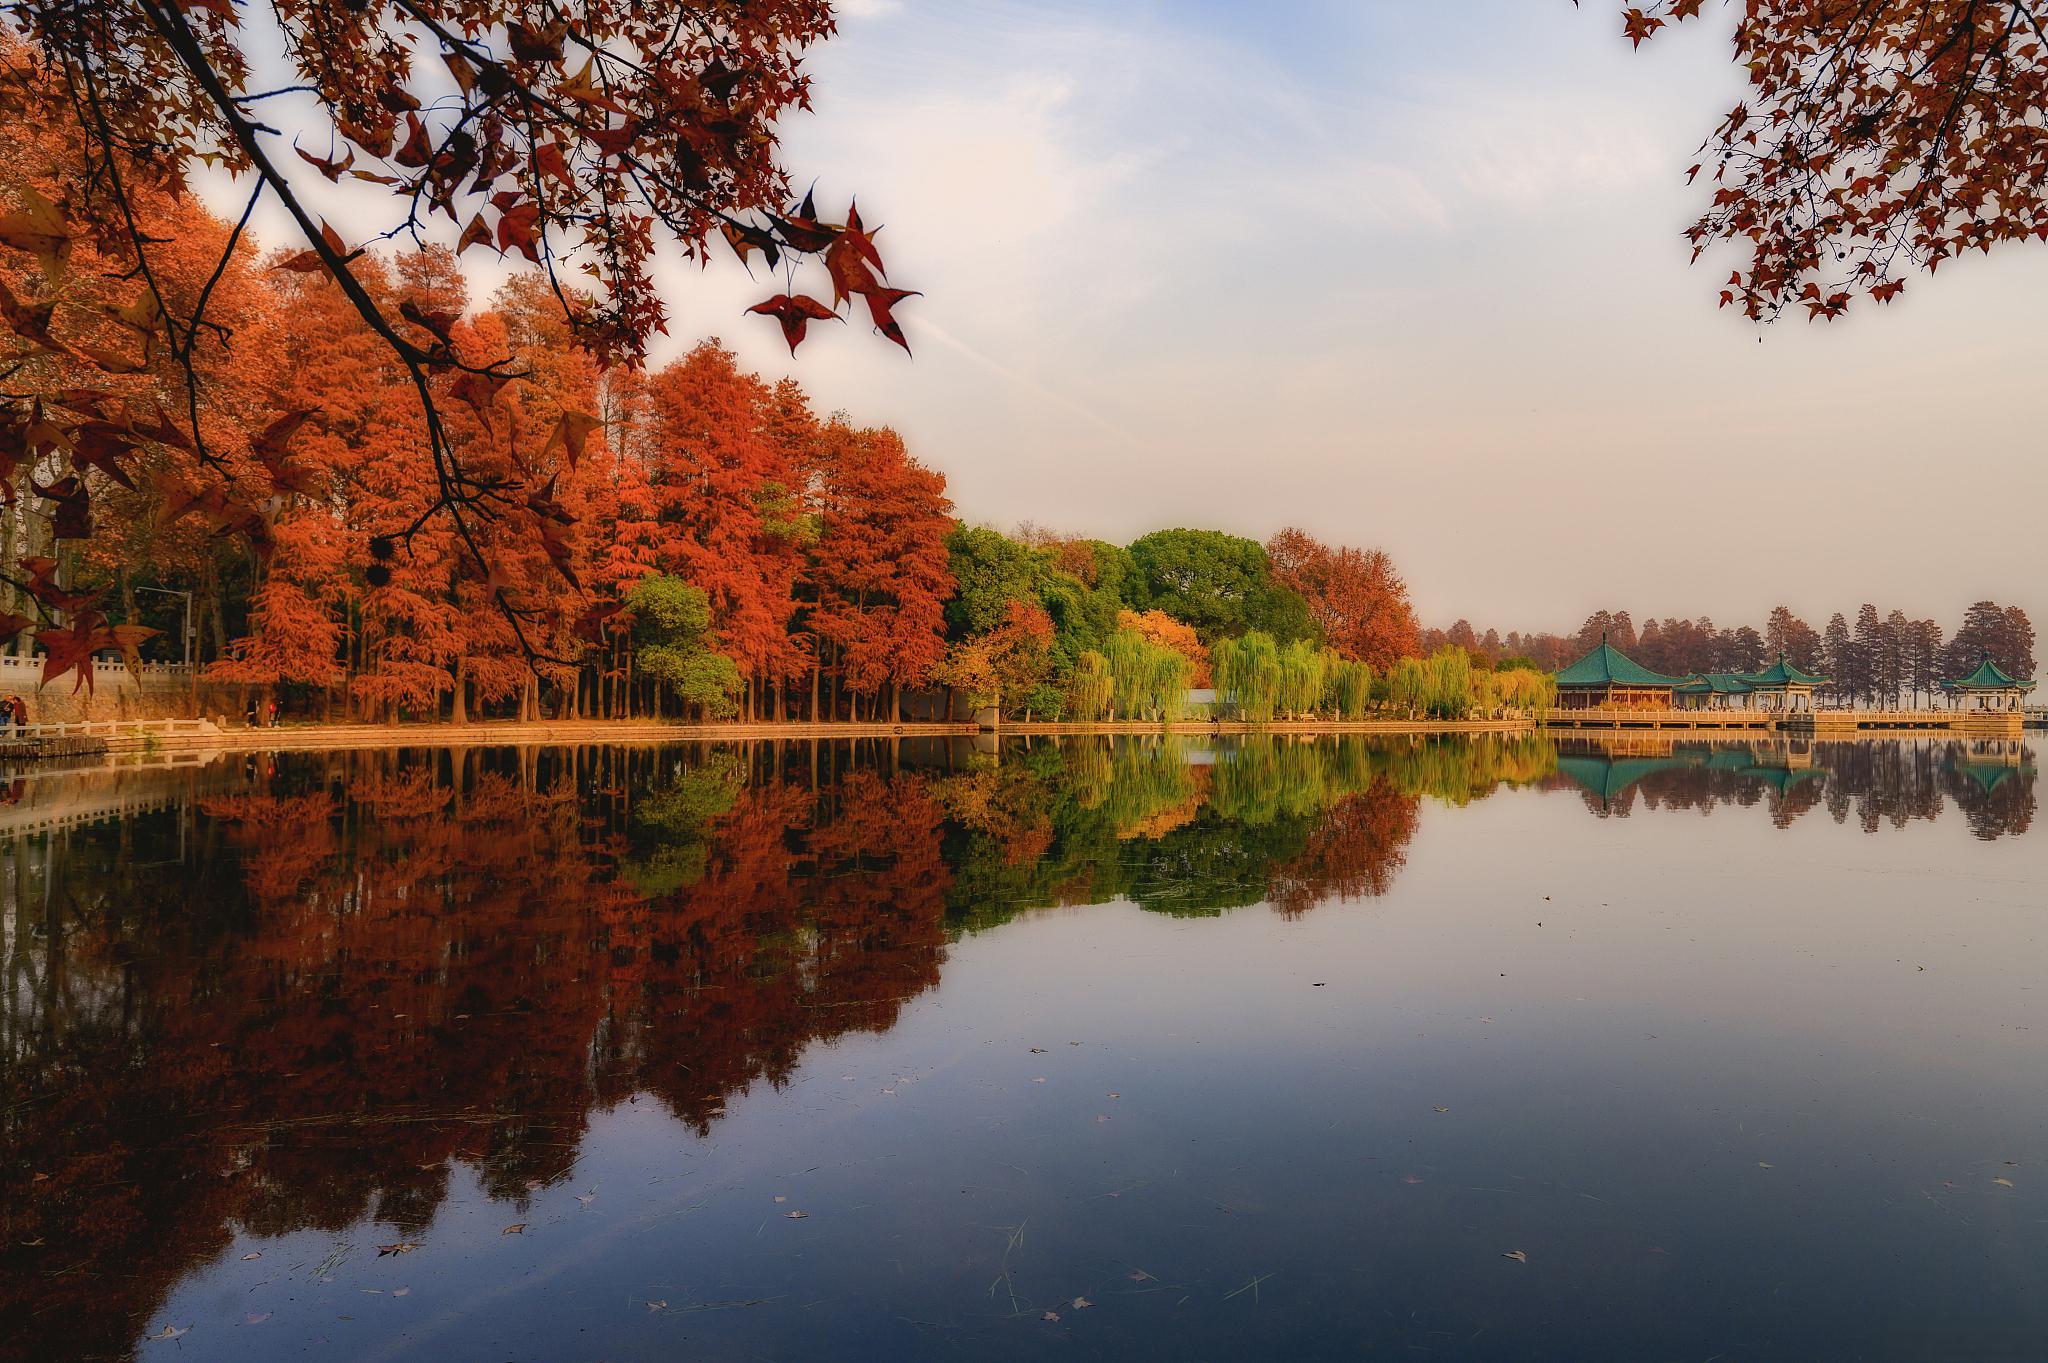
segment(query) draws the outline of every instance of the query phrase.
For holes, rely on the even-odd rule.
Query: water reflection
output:
[[[403,1245],[421,1237],[466,1179],[516,1224],[536,1199],[565,1186],[598,1114],[651,1103],[705,1138],[739,1092],[786,1083],[807,1052],[847,1035],[886,1033],[938,981],[951,944],[1039,909],[1126,901],[1158,914],[1200,918],[1263,903],[1285,917],[1390,892],[1430,801],[1461,807],[1510,788],[1576,793],[1596,815],[1759,806],[1783,829],[1819,810],[1872,832],[1938,817],[1953,803],[1979,838],[2025,833],[2033,820],[2035,767],[2021,743],[1828,745],[1564,744],[1533,736],[1465,740],[1014,743],[993,754],[955,743],[770,744],[725,748],[371,752],[226,761],[195,769],[24,776],[13,787],[0,873],[5,919],[0,1155],[11,1193],[0,1206],[0,1330],[21,1357],[128,1356],[178,1281],[252,1237],[316,1230]]]
[[[1719,805],[1764,806],[1776,826],[1785,827],[1818,808],[1838,823],[1853,821],[1868,832],[1938,818],[1952,802],[1976,836],[1987,840],[2028,830],[2035,810],[2035,769],[2030,747],[2019,739],[1894,743],[1833,743],[1796,739],[1764,739],[1735,743],[1686,742],[1662,736],[1621,737],[1605,740],[1564,739],[1558,744],[1556,785],[1581,791],[1588,809],[1603,817],[1627,817],[1638,805],[1651,810],[1710,810]]]

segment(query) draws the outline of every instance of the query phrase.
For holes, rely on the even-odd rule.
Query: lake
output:
[[[2039,1359],[2048,1330],[2048,839],[2036,826],[2036,755],[2020,741],[1730,744],[1522,737],[1384,740],[947,740],[232,756],[200,767],[9,773],[0,783],[0,905],[4,920],[0,1357],[223,1360],[1118,1359]]]

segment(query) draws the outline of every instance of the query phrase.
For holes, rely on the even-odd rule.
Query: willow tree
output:
[[[1114,686],[1114,707],[1128,719],[1150,718],[1169,723],[1180,718],[1185,708],[1186,694],[1195,673],[1192,661],[1178,651],[1156,643],[1128,628],[1112,635],[1105,645],[1104,655]]]
[[[1279,651],[1276,696],[1276,708],[1282,714],[1292,718],[1312,715],[1322,700],[1329,655],[1327,650],[1307,640],[1293,640]]]
[[[1211,667],[1220,693],[1242,718],[1254,723],[1269,723],[1275,714],[1280,683],[1280,663],[1278,646],[1270,635],[1254,630],[1239,637],[1219,639],[1212,649]]]
[[[1099,721],[1110,714],[1114,699],[1115,685],[1107,660],[1102,653],[1086,649],[1078,657],[1068,679],[1065,695],[1065,714],[1071,719],[1086,723]]]
[[[1324,705],[1336,716],[1345,720],[1362,720],[1369,710],[1374,678],[1372,669],[1366,664],[1339,658],[1328,666],[1326,677]]]

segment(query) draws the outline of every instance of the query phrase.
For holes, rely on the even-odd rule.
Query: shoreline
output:
[[[172,732],[129,731],[106,734],[108,755],[143,753],[306,751],[420,747],[560,747],[595,744],[650,746],[684,743],[866,739],[1167,735],[1190,736],[1440,735],[1531,732],[1537,726],[1525,720],[1441,721],[1389,720],[1280,722],[1263,725],[1240,722],[1185,721],[1173,724],[1122,722],[1085,724],[1044,722],[1016,723],[987,730],[971,722],[812,722],[687,724],[646,720],[489,721],[464,724],[315,724],[269,727],[181,728]]]

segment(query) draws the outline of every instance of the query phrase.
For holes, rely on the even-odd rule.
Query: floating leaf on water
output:
[[[587,1207],[594,1199],[596,1195],[594,1191],[574,1196],[580,1205]]]
[[[1434,1106],[1434,1112],[1441,1114],[1445,1114],[1451,1111],[1448,1106]]]
[[[507,1235],[522,1234],[526,1228],[527,1223],[521,1222],[510,1224],[502,1229],[501,1235]]]
[[[1127,1275],[1129,1279],[1134,1282],[1156,1281],[1153,1275],[1142,1269],[1135,1269]]]
[[[785,1219],[805,1219],[809,1216],[807,1212],[800,1210],[793,1210],[784,1214]]]
[[[776,1195],[772,1198],[774,1202],[779,1204],[788,1201],[785,1195]]]
[[[395,1297],[405,1297],[409,1295],[410,1291],[409,1286],[404,1286],[393,1290],[391,1294]]]
[[[1098,1123],[1105,1123],[1110,1120],[1105,1114],[1097,1114],[1094,1120]]]
[[[1041,1315],[1041,1320],[1056,1323],[1060,1321],[1062,1317],[1056,1312],[1051,1310],[1047,1310]]]
[[[376,1246],[379,1256],[398,1254],[408,1254],[421,1247],[420,1242],[400,1241],[391,1244]]]
[[[1766,1170],[1772,1169],[1776,1166],[1768,1162],[1759,1161],[1757,1167]]]
[[[1113,1091],[1107,1094],[1107,1098],[1114,1100],[1120,1098],[1120,1093]]]
[[[1526,1253],[1520,1250],[1512,1250],[1503,1253],[1501,1257],[1513,1260],[1520,1263],[1526,1264],[1528,1261]]]
[[[1035,1054],[1042,1054],[1047,1053],[1046,1048],[1038,1047],[1030,1047],[1030,1053]]]
[[[192,1326],[178,1327],[167,1325],[162,1330],[145,1338],[152,1341],[177,1339],[191,1330]]]
[[[1994,1184],[2010,1188],[2016,1187],[2011,1181],[2003,1177],[1998,1177],[1993,1179]]]
[[[261,1313],[253,1313],[246,1315],[243,1324],[253,1326],[263,1323],[271,1318],[271,1312],[263,1312]]]
[[[645,1304],[650,1312],[658,1312],[665,1311],[669,1304],[665,1300],[649,1301]]]
[[[1071,1301],[1071,1308],[1076,1311],[1087,1309],[1093,1305],[1085,1296],[1078,1296]]]
[[[258,1260],[262,1258],[261,1252],[253,1251],[240,1256],[241,1261],[246,1262]]]

